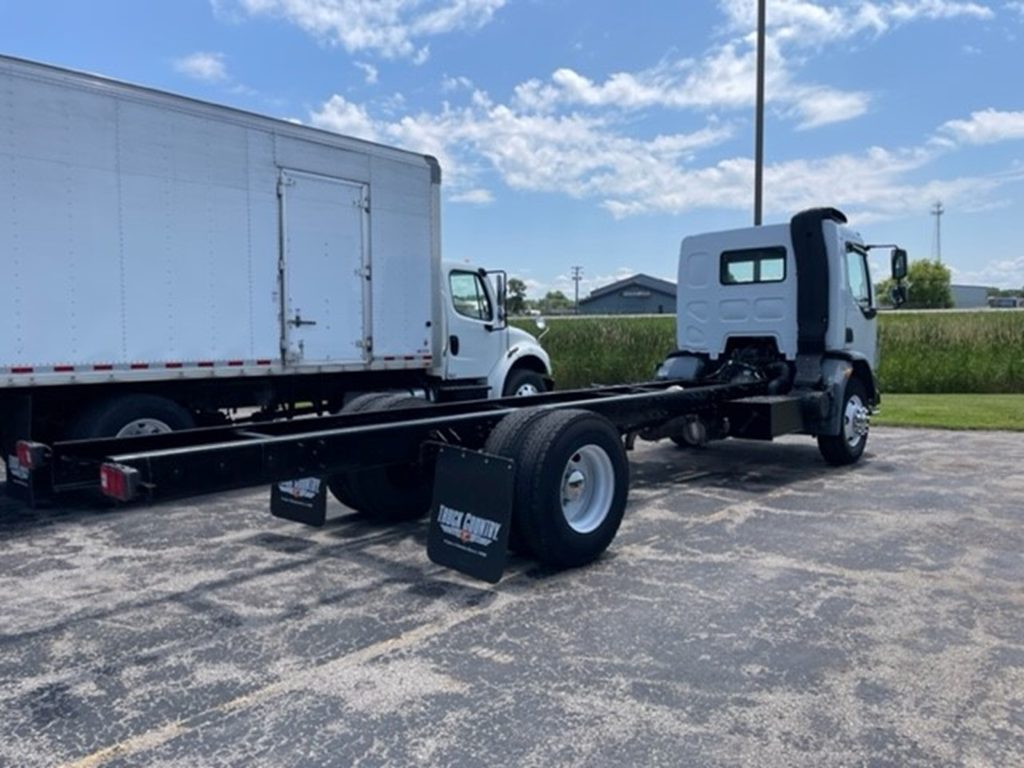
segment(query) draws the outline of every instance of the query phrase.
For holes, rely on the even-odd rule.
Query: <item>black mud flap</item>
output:
[[[450,446],[440,448],[437,459],[428,540],[428,555],[431,561],[491,583],[498,583],[506,565],[509,531],[512,513],[514,462],[506,458]]]
[[[310,477],[277,483],[271,487],[271,514],[277,517],[318,527],[324,526],[326,516],[326,483],[322,478]]]
[[[53,491],[51,467],[42,467],[34,470],[22,467],[16,455],[11,455],[7,457],[6,467],[7,471],[6,486],[6,492],[9,497],[16,499],[33,508],[47,503],[52,500]]]

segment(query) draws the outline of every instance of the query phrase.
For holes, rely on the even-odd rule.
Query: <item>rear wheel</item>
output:
[[[126,395],[97,402],[87,408],[74,422],[67,435],[71,439],[85,439],[105,437],[128,437],[159,434],[188,429],[195,427],[194,417],[181,406],[166,398],[150,395]]]
[[[533,408],[523,408],[504,417],[491,432],[484,447],[484,452],[516,460],[530,426],[549,412]],[[514,514],[508,542],[509,549],[525,554],[533,554],[527,538],[523,535],[522,528],[523,523]]]
[[[345,472],[328,480],[328,487],[340,502],[375,520],[386,522],[415,519],[424,515],[429,509],[432,498],[432,477],[429,466],[417,463],[389,465]],[[367,398],[359,408],[359,412],[412,408],[424,406],[426,402],[420,398],[399,394],[384,394],[378,398]],[[358,412],[347,408],[347,412]]]
[[[401,397],[395,393],[383,392],[363,393],[354,398],[342,408],[341,414],[349,414],[380,409],[377,405],[383,401]],[[351,508],[356,508],[353,495],[348,486],[348,478],[352,473],[342,473],[328,479],[328,487],[331,492],[340,503]]]
[[[566,410],[546,413],[528,425],[515,453],[517,467],[514,516],[531,551],[542,563],[558,567],[575,567],[591,562],[603,553],[614,538],[624,514],[628,490],[628,464],[619,434],[607,419],[587,411]]]
[[[839,435],[818,435],[819,449],[826,462],[835,466],[852,464],[859,460],[865,449],[868,437],[870,416],[865,388],[859,379],[851,378],[847,383],[843,397],[840,431]]]

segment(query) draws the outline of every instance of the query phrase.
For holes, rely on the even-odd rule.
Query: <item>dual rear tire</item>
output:
[[[618,431],[607,419],[587,411],[575,410],[541,411],[531,409],[509,415],[493,430],[485,448],[486,452],[512,459],[515,464],[511,545],[545,564],[560,568],[581,566],[599,557],[614,539],[624,515],[629,483],[628,463]]]
[[[395,522],[420,518],[429,510],[432,498],[432,469],[419,462],[408,464],[393,464],[343,472],[328,479],[328,488],[338,501],[372,519],[383,522]],[[352,400],[341,412],[346,414],[422,407],[426,404],[423,400],[409,395],[390,393],[367,393]]]
[[[523,409],[506,416],[492,431],[484,448],[484,452],[514,460],[515,470],[510,548],[550,566],[561,568],[581,566],[598,558],[613,541],[624,515],[629,483],[628,461],[618,431],[606,418],[586,411]],[[385,466],[347,472],[329,479],[328,487],[340,502],[376,520],[391,522],[418,518],[429,510],[432,499],[432,478],[428,467],[417,464]],[[351,413],[420,406],[424,401],[399,395],[367,395],[350,403],[344,412]]]

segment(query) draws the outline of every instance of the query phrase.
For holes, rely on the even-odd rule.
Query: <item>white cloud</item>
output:
[[[1005,7],[1010,11],[1018,14],[1024,19],[1024,1],[1016,0],[1014,1],[1005,3]]]
[[[649,69],[633,73],[614,73],[603,82],[596,82],[570,69],[564,68],[555,71],[548,82],[532,79],[515,88],[515,103],[523,108],[550,111],[565,107],[609,108],[632,111],[657,107],[671,109],[732,110],[752,108],[755,98],[756,50],[751,39],[729,41],[711,50],[702,60],[686,59],[661,63]],[[858,117],[867,112],[871,96],[861,91],[841,91],[827,86],[799,82],[779,45],[770,39],[766,46],[766,102],[778,108],[780,114],[795,120],[800,128],[813,128]]]
[[[225,63],[225,54],[217,52],[196,52],[175,60],[174,67],[177,71],[190,77],[207,82],[225,82],[229,79]]]
[[[486,189],[480,188],[474,188],[450,195],[449,199],[454,202],[458,202],[469,203],[479,205],[484,205],[492,203],[494,199],[493,193]]]
[[[366,85],[367,84],[375,84],[378,82],[379,74],[377,67],[371,64],[363,62],[355,62],[355,66],[363,72]]]
[[[1003,141],[1024,139],[1024,111],[1009,112],[992,109],[972,113],[969,119],[951,120],[944,124],[940,130],[962,144],[989,144]]]
[[[951,266],[953,274],[953,282],[957,283],[1019,289],[1024,285],[1024,256],[990,262],[980,269],[966,270]]]
[[[486,93],[476,91],[468,105],[456,108],[446,104],[440,112],[409,115],[393,121],[374,119],[365,108],[336,95],[310,116],[314,125],[393,144],[437,156],[445,172],[446,188],[452,202],[488,203],[493,199],[484,178],[492,175],[513,189],[561,194],[577,199],[592,201],[617,218],[654,213],[677,214],[704,209],[745,210],[750,204],[754,163],[747,157],[726,157],[701,164],[697,159],[732,136],[733,126],[712,121],[696,131],[639,138],[624,135],[621,124],[609,116],[541,113],[492,102]],[[957,143],[925,141],[922,146],[899,149],[877,147],[814,159],[794,160],[766,165],[764,187],[767,212],[787,215],[795,210],[820,205],[838,205],[860,223],[915,214],[935,198],[962,208],[990,205],[994,193],[1004,185],[1024,181],[1024,168],[998,174],[915,181],[939,158],[960,148]],[[952,121],[944,126],[987,124],[975,114],[970,120]]]
[[[453,77],[445,75],[442,80],[441,87],[442,92],[449,93],[461,90],[472,90],[474,86],[472,81],[468,77],[462,76]]]
[[[340,45],[351,53],[364,51],[373,52],[388,58],[405,58],[422,63],[429,55],[429,48],[418,42],[423,39],[465,29],[478,29],[489,23],[496,12],[504,6],[507,0],[211,0],[215,11],[223,17],[268,16],[282,18],[329,44]]]
[[[915,21],[959,18],[994,19],[994,11],[983,3],[954,0],[855,0],[839,5],[825,6],[811,0],[772,0],[767,6],[767,20],[768,34],[778,41],[798,46],[818,46],[826,43],[850,38],[865,33],[881,34],[895,27]],[[757,4],[748,0],[719,0],[733,31],[749,32],[755,29]]]
[[[350,102],[340,95],[334,95],[323,105],[322,109],[311,116],[311,123],[315,126],[353,137],[374,141],[378,138],[376,125],[367,112],[364,107]]]

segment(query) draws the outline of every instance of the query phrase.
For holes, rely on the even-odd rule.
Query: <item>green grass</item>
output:
[[[880,317],[879,335],[880,353],[879,377],[883,391],[910,393],[1024,393],[1024,312],[1017,311],[926,313],[883,313]]]
[[[884,392],[923,393],[949,393],[958,392],[1024,394],[1024,311],[981,311],[977,312],[883,312],[879,317],[880,370],[878,375]],[[557,387],[565,389],[600,384],[616,384],[650,379],[657,364],[675,347],[674,315],[652,317],[609,317],[551,318],[543,344],[551,355]],[[531,332],[537,332],[531,320],[517,319],[515,323]]]
[[[548,319],[548,330],[541,342],[551,357],[556,385],[559,389],[570,389],[595,385],[613,385],[627,382],[648,381],[653,378],[655,369],[675,347],[675,315],[656,317],[580,317]],[[516,320],[515,324],[534,334],[539,333],[531,321]]]
[[[947,429],[987,429],[1024,431],[1024,395],[1014,394],[883,394],[880,412],[871,418],[873,425],[928,427]]]

